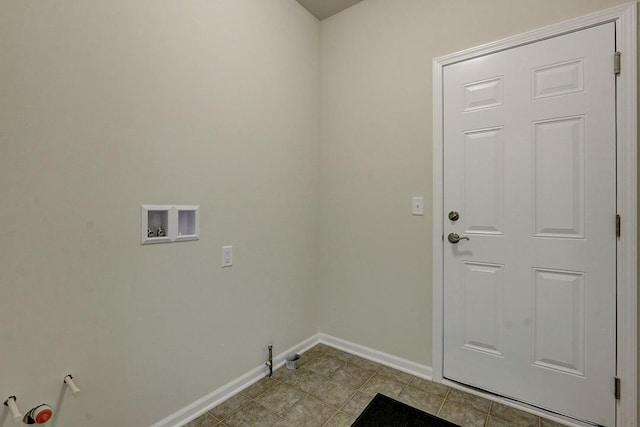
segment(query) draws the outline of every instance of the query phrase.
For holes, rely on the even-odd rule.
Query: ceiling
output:
[[[296,0],[318,19],[322,20],[335,14],[364,0]]]

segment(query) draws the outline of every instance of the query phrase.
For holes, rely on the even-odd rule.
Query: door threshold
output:
[[[554,412],[532,405],[498,394],[443,377],[442,384],[464,392],[470,394],[523,411],[570,427],[597,427],[597,424],[592,423]]]

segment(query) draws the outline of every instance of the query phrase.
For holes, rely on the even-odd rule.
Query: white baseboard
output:
[[[325,334],[319,333],[273,357],[274,370],[284,365],[287,353],[302,353],[319,343],[322,343],[329,346],[380,364],[394,368],[418,377],[431,380],[432,368],[427,366],[341,339]],[[246,373],[162,420],[152,425],[151,427],[180,427],[197,418],[213,408],[266,376],[268,371],[263,364]]]
[[[327,345],[346,352],[387,366],[410,374],[425,379],[432,380],[432,368],[428,366],[421,364],[396,356],[354,343],[325,334],[319,334],[320,342]]]
[[[151,427],[180,427],[202,415],[216,406],[250,386],[266,376],[268,372],[268,368],[262,364],[205,396],[162,420],[152,425]],[[320,342],[320,333],[309,338],[283,352],[273,357],[274,370],[284,365],[285,361],[286,355],[290,353],[301,353],[311,348]]]

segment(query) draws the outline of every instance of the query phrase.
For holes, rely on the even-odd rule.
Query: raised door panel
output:
[[[578,116],[535,122],[533,126],[533,196],[534,236],[539,237],[574,238],[585,238],[585,163],[584,116]]]
[[[463,151],[464,213],[464,232],[470,234],[478,234],[499,235],[503,234],[504,186],[504,151],[503,128],[497,127],[463,132]]]
[[[569,94],[584,91],[584,59],[578,59],[544,66],[536,68],[532,71],[533,79],[533,98],[538,99]]]
[[[504,281],[503,276],[503,269],[501,265],[466,262],[463,265],[464,271],[463,275],[464,285],[463,297],[464,301],[464,348],[497,356],[502,356],[503,292]]]
[[[533,336],[534,364],[545,369],[551,369],[575,375],[584,376],[585,352],[585,274],[578,272],[534,269],[533,278],[534,296],[533,300],[534,330]]]
[[[493,78],[469,83],[463,85],[463,103],[464,111],[467,112],[475,111],[495,107],[503,106],[503,85],[502,76]]]

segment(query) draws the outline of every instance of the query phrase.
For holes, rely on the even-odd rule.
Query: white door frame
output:
[[[638,425],[637,401],[638,385],[638,362],[637,287],[638,253],[637,202],[638,198],[637,175],[637,3],[633,2],[564,22],[438,58],[433,61],[433,94],[434,98],[433,139],[433,348],[433,380],[443,382],[443,341],[444,315],[443,310],[444,266],[443,166],[443,71],[445,66],[469,59],[512,48],[608,22],[616,22],[616,48],[621,54],[621,73],[617,78],[617,210],[622,220],[622,233],[617,242],[617,375],[621,380],[621,399],[617,401],[616,416],[616,425],[620,427]]]

